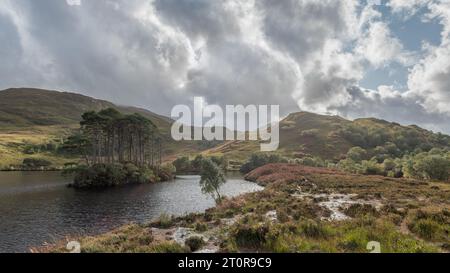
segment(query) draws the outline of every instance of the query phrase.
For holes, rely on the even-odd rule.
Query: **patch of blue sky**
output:
[[[407,68],[400,64],[393,63],[388,66],[380,68],[367,68],[365,76],[359,83],[360,86],[364,88],[375,90],[381,85],[393,86],[395,90],[402,91],[407,91],[407,81],[409,72]]]
[[[424,42],[434,45],[439,45],[441,42],[441,34],[443,27],[435,20],[424,20],[425,16],[428,11],[426,8],[421,8],[418,12],[411,16],[407,16],[404,14],[393,14],[390,7],[386,5],[387,0],[382,0],[380,5],[375,5],[375,9],[379,11],[382,15],[382,21],[388,23],[392,34],[400,40],[404,46],[405,50],[413,52],[419,56],[422,51],[422,47]],[[400,91],[406,91],[409,71],[409,68],[397,63],[391,63],[390,65],[380,68],[373,68],[367,67],[365,77],[360,81],[360,85],[365,88],[372,89],[376,89],[381,85],[389,85]]]
[[[411,17],[404,14],[393,14],[390,7],[385,4],[386,1],[382,1],[382,4],[374,7],[381,12],[383,21],[387,22],[394,36],[400,39],[407,50],[414,51],[421,51],[423,42],[429,43],[433,45],[439,45],[441,41],[441,34],[443,27],[435,20],[424,20],[428,12],[428,8],[422,8],[413,15]]]

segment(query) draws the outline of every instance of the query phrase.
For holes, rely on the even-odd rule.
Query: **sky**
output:
[[[176,104],[192,105],[193,97],[203,97],[207,103],[222,105],[280,105],[281,115],[301,111],[342,116],[346,118],[375,117],[407,125],[415,124],[431,130],[450,133],[450,0],[194,0],[0,0],[0,89],[15,87],[32,87],[75,92],[111,101],[118,104],[142,107],[167,116]]]

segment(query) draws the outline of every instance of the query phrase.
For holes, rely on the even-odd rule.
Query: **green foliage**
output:
[[[246,163],[242,166],[240,171],[243,173],[248,173],[255,169],[270,163],[286,163],[289,161],[279,155],[275,154],[260,153],[256,153],[251,155],[251,156]]]
[[[419,149],[426,149],[431,146],[448,146],[448,137],[441,134],[434,134],[414,126],[405,127],[395,123],[390,123],[385,121],[373,119],[361,119],[343,126],[338,133],[353,145],[361,147],[367,150],[372,148],[374,153],[380,155],[385,154],[394,157],[400,157],[409,152]]]
[[[52,165],[53,164],[49,161],[44,159],[34,158],[25,158],[23,161],[23,166],[27,168],[31,168],[48,167]]]
[[[317,238],[315,239],[321,238],[325,238],[329,237],[330,233],[326,226],[320,223],[313,220],[306,220],[301,223],[300,226],[301,233],[310,238]]]
[[[211,160],[213,162],[223,170],[226,170],[228,166],[228,161],[226,157],[224,156],[217,156],[205,157],[202,155],[198,155],[192,160],[190,160],[190,158],[186,156],[180,157],[176,159],[173,163],[173,164],[176,168],[178,174],[196,174],[200,173],[202,169],[202,165],[204,160],[207,159]]]
[[[408,156],[404,157],[403,162],[403,171],[406,177],[413,178],[428,180],[434,180],[447,181],[450,176],[450,152],[443,150],[437,149],[433,149],[428,152],[420,153],[412,156]]]
[[[172,227],[174,223],[174,217],[165,213],[162,213],[157,220],[152,223],[151,224],[152,227],[158,228],[167,229]]]
[[[155,125],[152,121],[137,113],[129,115],[124,115],[112,107],[96,112],[94,111],[86,112],[82,115],[80,136],[76,135],[68,139],[68,147],[72,147],[74,151],[82,152],[87,165],[102,163],[119,163],[124,164],[128,162],[132,162],[136,165],[143,166],[156,166],[161,165],[162,157],[162,141],[158,131]]]
[[[205,244],[203,238],[198,236],[192,236],[188,238],[187,238],[185,242],[185,245],[192,251],[190,252],[194,252],[198,250]]]
[[[412,225],[412,231],[417,234],[422,238],[429,240],[430,240],[434,239],[436,235],[440,233],[441,226],[438,223],[431,219],[421,219],[417,221]]]
[[[117,186],[128,184],[138,184],[156,182],[158,179],[151,169],[144,167],[140,168],[130,163],[124,164],[114,163],[116,164],[95,164],[91,166],[80,166],[74,171],[75,175],[73,184],[70,185],[76,188],[97,188]]]
[[[210,159],[223,170],[226,170],[228,166],[228,161],[226,156],[214,156],[210,157]]]
[[[408,226],[411,231],[416,234],[420,237],[427,240],[432,241],[442,241],[450,244],[450,239],[448,235],[450,232],[450,214],[448,210],[445,210],[430,212],[420,210],[415,212],[409,222]]]
[[[240,249],[249,249],[261,251],[276,252],[348,252],[369,253],[367,246],[369,242],[374,241],[380,242],[382,253],[409,253],[436,252],[437,249],[408,235],[401,234],[395,225],[389,221],[385,220],[378,221],[370,217],[359,217],[349,221],[338,223],[321,222],[316,220],[308,219],[297,222],[290,222],[274,224],[269,224],[265,222],[260,222],[254,216],[252,219],[247,221],[242,220],[234,225],[231,229],[230,234],[230,239],[227,243],[227,248],[236,251]]]
[[[450,171],[450,160],[440,155],[428,155],[418,160],[414,165],[414,169],[417,176],[424,179],[445,181],[449,179]]]
[[[191,167],[191,163],[189,159],[189,157],[185,156],[184,157],[180,157],[176,159],[173,163],[173,164],[175,167],[178,174],[189,173],[190,173],[192,169]]]
[[[388,158],[389,159],[385,159],[383,163],[383,168],[385,172],[394,171],[395,171],[395,170],[397,166],[396,162],[392,159]]]
[[[372,215],[377,215],[377,210],[372,205],[364,204],[352,204],[352,205],[345,209],[344,213],[348,216],[353,218],[358,217],[362,217],[367,215],[374,216]]]
[[[360,162],[367,157],[367,151],[364,149],[360,147],[354,147],[350,149],[347,154],[347,158],[352,160],[356,162]]]
[[[202,163],[204,158],[202,155],[197,155],[193,161],[192,161],[190,165],[191,165],[191,168],[197,171],[200,171],[202,167]]]
[[[321,158],[317,157],[313,157],[307,156],[308,157],[299,158],[295,159],[294,162],[296,164],[313,167],[327,167],[327,165]]]
[[[198,221],[195,225],[195,230],[198,232],[205,232],[208,228],[207,224],[199,222]]]
[[[174,179],[175,176],[177,171],[176,172],[176,168],[173,164],[169,163],[165,163],[167,164],[163,164],[159,169],[157,167],[156,171],[157,170],[158,177],[162,180],[160,181],[169,181],[173,179]]]
[[[361,166],[361,174],[370,175],[383,175],[385,174],[382,168],[382,165],[377,163],[376,161],[368,161],[364,160],[366,161],[362,161]]]
[[[54,153],[58,151],[59,147],[59,143],[58,143],[51,141],[52,142],[44,143],[40,144],[26,143],[23,148],[23,153],[27,155],[33,155],[35,154],[48,152],[49,153]]]
[[[401,158],[393,159],[389,156],[383,159],[387,154],[376,155],[370,160],[359,161],[361,152],[359,148],[354,148],[349,151],[350,156],[346,159],[340,161],[337,165],[338,168],[344,171],[353,173],[371,175],[382,175],[397,178],[404,177],[426,180],[430,180],[447,181],[450,177],[450,154],[447,150],[434,148],[427,152],[423,152],[416,154],[408,154]],[[389,152],[390,154],[396,150],[396,145],[392,143],[383,148],[378,147],[376,150],[382,153]]]
[[[263,247],[266,242],[266,236],[269,232],[269,227],[265,224],[257,224],[251,223],[243,224],[241,223],[233,228],[230,235],[236,243],[238,247],[251,248],[259,248]]]
[[[363,172],[361,164],[358,163],[350,159],[343,159],[345,160],[341,160],[337,165],[337,166],[339,169],[349,173],[355,173],[359,174],[363,173]]]
[[[200,184],[203,194],[210,194],[217,202],[221,202],[222,198],[219,190],[222,185],[226,183],[225,177],[222,171],[218,165],[209,159],[204,159],[202,163],[201,177]]]
[[[60,146],[59,152],[63,154],[74,155],[84,155],[88,154],[90,147],[91,149],[91,144],[88,138],[84,135],[79,132],[77,132],[66,139],[61,147]]]

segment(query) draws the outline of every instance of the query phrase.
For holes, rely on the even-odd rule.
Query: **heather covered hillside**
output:
[[[325,159],[338,159],[349,151],[353,147],[357,146],[372,152],[377,152],[374,150],[385,148],[396,155],[400,155],[419,150],[424,150],[428,151],[432,148],[446,148],[450,147],[450,137],[442,134],[437,134],[414,125],[408,126],[403,126],[399,124],[372,118],[359,119],[352,121],[347,120],[337,116],[325,116],[304,112],[289,115],[289,116],[281,122],[281,149],[288,153],[288,151],[292,152],[294,157],[309,154],[315,156],[319,156]]]
[[[405,126],[400,124],[372,118],[357,119],[353,121],[337,116],[320,115],[307,112],[300,112],[291,114],[280,122],[280,148],[273,154],[290,159],[297,159],[310,165],[327,167],[330,163],[335,164],[342,160],[349,158],[348,154],[354,148],[362,150],[362,155],[359,161],[364,160],[370,161],[375,158],[381,163],[386,159],[401,158],[408,155],[431,151],[433,148],[445,150],[450,149],[450,136],[426,130],[414,125]],[[229,141],[209,150],[204,154],[221,155],[226,155],[230,158],[242,163],[246,162],[251,155],[259,152],[259,142],[243,141]]]

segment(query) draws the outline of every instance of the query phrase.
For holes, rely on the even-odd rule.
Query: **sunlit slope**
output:
[[[170,129],[173,122],[170,118],[159,115],[144,109],[133,107],[116,105],[110,102],[78,94],[30,88],[19,88],[0,91],[0,167],[12,164],[20,164],[23,158],[30,157],[46,158],[58,165],[70,159],[58,157],[50,153],[39,153],[31,155],[23,153],[27,146],[34,145],[45,145],[51,142],[59,142],[78,128],[82,113],[89,111],[97,111],[112,107],[126,114],[138,113],[151,120],[158,128],[162,136],[165,149],[164,156],[170,159],[175,157],[179,154],[195,154],[203,149],[201,143],[191,142],[174,142],[170,136]]]
[[[277,152],[286,156],[293,157],[317,156],[323,159],[336,160],[341,158],[353,147],[358,146],[366,149],[369,153],[378,148],[398,149],[399,153],[412,152],[417,149],[428,150],[432,148],[441,148],[450,147],[450,137],[442,134],[437,134],[414,125],[406,126],[382,120],[371,118],[358,119],[353,121],[337,116],[320,115],[306,112],[300,112],[291,114],[280,122],[280,146]],[[239,141],[231,141],[209,150],[208,154],[225,154],[237,159],[243,159],[253,152],[258,152],[260,147],[259,142]]]

